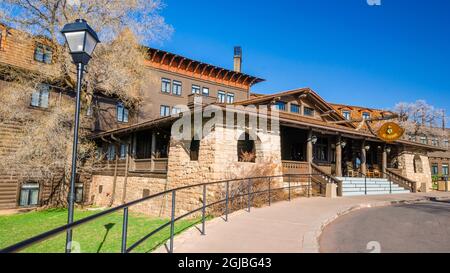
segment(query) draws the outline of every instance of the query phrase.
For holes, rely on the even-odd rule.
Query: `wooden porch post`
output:
[[[366,159],[366,151],[365,146],[366,142],[364,139],[361,144],[361,171],[365,176],[367,172]]]
[[[386,145],[383,145],[382,156],[382,167],[381,169],[382,173],[382,177],[385,178],[386,178],[386,174],[384,173],[386,173],[387,165],[387,156]]]
[[[306,158],[308,163],[312,163],[313,159],[313,147],[312,140],[313,132],[311,128],[308,132],[307,137]]]
[[[336,170],[336,174],[334,174],[338,177],[342,177],[342,152],[341,139],[341,135],[337,136],[336,149]]]
[[[130,153],[130,148],[131,146],[128,142],[126,146],[127,148],[126,155],[125,172],[124,182],[123,186],[122,203],[124,204],[126,203],[127,185],[128,173],[129,169]]]
[[[154,160],[156,155],[156,135],[154,131],[152,131],[151,148],[151,171],[154,171],[155,164]]]

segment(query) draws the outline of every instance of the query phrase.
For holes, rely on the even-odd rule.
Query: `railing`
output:
[[[417,182],[413,181],[394,172],[388,169],[386,169],[386,171],[384,174],[388,175],[390,180],[395,183],[402,187],[410,190],[411,192],[416,193],[417,191]]]
[[[124,253],[128,253],[132,251],[151,237],[165,228],[170,226],[169,252],[173,254],[174,232],[174,226],[176,222],[201,211],[202,217],[202,224],[201,233],[205,234],[206,209],[221,204],[225,204],[224,215],[227,223],[230,206],[230,202],[238,198],[247,198],[247,206],[249,213],[252,206],[252,200],[255,195],[264,194],[268,194],[268,205],[271,205],[274,191],[288,190],[288,200],[291,201],[291,194],[294,189],[308,189],[308,196],[311,196],[312,183],[314,183],[311,178],[316,175],[313,174],[300,175],[285,175],[277,176],[248,178],[206,183],[182,187],[165,191],[106,210],[94,215],[79,220],[70,224],[64,225],[0,250],[0,253],[4,253],[17,252],[49,239],[68,230],[72,230],[83,225],[107,215],[123,210],[122,237],[122,242],[120,252]],[[142,203],[166,195],[171,195],[171,218],[170,222],[163,224],[131,245],[127,245],[129,208]],[[202,207],[190,211],[180,216],[176,216],[176,200],[177,192],[188,189],[193,189],[199,187],[202,191]],[[206,199],[208,186],[220,185],[225,186],[225,199],[219,200],[208,204]],[[248,189],[243,193],[230,195],[230,186],[234,183],[247,183]],[[254,191],[252,188],[255,181],[261,181],[267,183],[267,189]],[[308,177],[309,182],[305,187],[304,183],[297,186],[292,186],[291,184],[295,178],[302,179]],[[288,186],[279,187],[273,188],[274,180],[280,179],[284,186],[286,177]],[[330,181],[335,181],[331,177]]]
[[[314,176],[318,176],[322,178],[327,182],[325,183],[332,183],[337,185],[337,194],[338,196],[342,196],[342,181],[336,178],[322,170],[320,167],[313,163],[311,163],[311,174]]]
[[[308,162],[292,161],[282,161],[283,173],[284,174],[305,174],[309,173],[309,164]]]
[[[157,158],[153,159],[135,159],[134,162],[132,171],[135,172],[167,172],[168,159],[166,158]]]

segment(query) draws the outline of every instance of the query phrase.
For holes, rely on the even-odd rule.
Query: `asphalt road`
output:
[[[387,207],[366,209],[354,212],[339,218],[325,229],[320,238],[320,251],[324,253],[396,253],[400,252],[415,253],[433,253],[450,252],[450,201],[430,202]]]

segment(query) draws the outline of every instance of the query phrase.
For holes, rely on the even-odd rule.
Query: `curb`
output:
[[[322,233],[325,228],[339,218],[348,214],[362,209],[373,208],[385,207],[397,205],[414,204],[428,201],[433,200],[437,201],[442,200],[448,200],[448,198],[428,197],[423,198],[410,200],[402,200],[384,201],[371,203],[361,204],[342,209],[333,216],[323,221],[321,225],[317,230],[308,232],[303,236],[302,247],[302,253],[320,253],[320,249],[319,240]]]

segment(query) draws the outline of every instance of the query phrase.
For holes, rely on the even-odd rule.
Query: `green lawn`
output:
[[[8,246],[56,227],[63,225],[67,222],[67,210],[63,209],[51,209],[53,210],[38,211],[7,216],[0,216],[0,249]],[[115,253],[120,252],[121,244],[122,221],[123,217],[122,213],[113,213],[93,221],[77,228],[73,231],[73,240],[79,243],[82,253]],[[129,213],[128,236],[128,247],[135,242],[169,220],[150,218],[136,214]],[[57,253],[64,252],[65,237],[64,233],[24,250],[23,252],[42,253]],[[146,252],[150,252],[168,240],[170,232],[169,226],[153,236],[133,251],[139,253]],[[175,232],[179,233],[195,224],[199,220],[181,220],[175,224]],[[75,215],[75,220],[83,218],[99,212],[80,210],[76,210]]]

